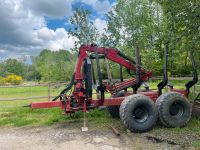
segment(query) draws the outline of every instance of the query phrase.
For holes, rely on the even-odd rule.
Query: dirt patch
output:
[[[128,150],[132,150],[136,149],[144,150],[148,149],[157,150],[155,149],[162,150],[160,149],[173,150],[180,149],[179,145],[173,145],[166,142],[158,143],[152,141],[139,134],[129,133],[123,133],[122,132],[120,136],[116,136],[109,128],[102,129],[104,130],[99,129],[89,128],[89,132],[81,132],[80,129],[81,125],[76,123],[72,124],[61,124],[47,127],[15,128],[6,128],[0,129],[0,150],[27,150],[25,149],[33,150],[37,149],[38,150],[65,150],[63,149],[72,150]]]

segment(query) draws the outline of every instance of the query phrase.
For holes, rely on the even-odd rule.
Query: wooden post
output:
[[[48,101],[51,101],[51,97],[50,90],[51,86],[50,85],[50,81],[48,84]]]

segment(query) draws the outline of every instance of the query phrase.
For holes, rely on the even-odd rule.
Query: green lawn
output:
[[[48,94],[48,86],[35,86],[31,87],[26,87],[8,88],[0,88],[0,99],[6,98],[4,99],[15,98],[24,98],[38,96],[47,96]],[[54,96],[58,94],[65,86],[63,85],[52,85],[50,89],[50,92],[52,96]],[[179,89],[183,89],[185,88],[184,85],[189,81],[179,81],[175,80],[170,82],[175,86],[173,87]],[[149,84],[151,89],[155,89],[157,88],[157,84],[161,81],[149,81],[148,84]]]
[[[25,87],[9,88],[0,88],[0,99],[6,98],[4,99],[15,98],[25,98],[37,96],[47,96],[48,94],[48,86],[35,86],[31,87]],[[60,86],[51,86],[50,91],[50,92],[53,97],[54,94],[54,96],[58,94],[64,87],[64,85]]]
[[[0,126],[6,126],[10,127],[19,126],[27,126],[50,125],[56,123],[60,123],[69,121],[77,119],[80,120],[83,116],[82,112],[81,111],[76,113],[71,117],[68,115],[62,115],[62,110],[58,108],[44,109],[37,109],[33,110],[29,108],[25,107],[21,107],[20,105],[23,105],[30,104],[31,101],[36,101],[34,100],[27,101],[22,100],[24,101],[19,101],[1,102],[0,105]],[[109,115],[106,111],[102,111],[96,110],[91,113],[88,113],[87,116],[89,119],[96,120],[96,116],[98,116],[98,120],[103,121],[103,122],[109,119]],[[37,101],[43,101],[41,100],[43,99],[39,100]]]
[[[44,126],[63,123],[78,122],[81,124],[83,120],[83,113],[80,111],[76,113],[72,116],[62,114],[62,110],[58,108],[46,109],[41,109],[33,110],[29,108],[23,108],[18,105],[24,104],[28,104],[32,101],[17,101],[13,102],[0,102],[0,127],[7,127],[38,126]],[[157,137],[161,137],[163,139],[167,139],[183,146],[191,146],[195,148],[200,148],[200,119],[192,118],[189,122],[186,127],[182,128],[169,128],[163,127],[158,125],[152,130],[144,134],[149,134]],[[106,127],[105,124],[112,124],[121,132],[127,133],[126,127],[124,127],[119,119],[115,119],[111,118],[107,110],[101,110],[95,109],[95,110],[86,114],[86,116],[90,129],[95,128],[102,129]]]
[[[23,98],[37,96],[42,96],[47,95],[47,87],[45,86],[39,86],[37,87],[26,87],[10,88],[0,88],[0,96],[1,100],[3,98],[21,98],[19,97]]]
[[[83,115],[81,111],[76,113],[72,116],[66,115],[62,115],[62,111],[58,108],[48,109],[42,109],[32,110],[29,108],[20,107],[23,105],[27,105],[34,101],[47,101],[47,99],[40,99],[36,100],[31,100],[9,101],[0,101],[0,126],[7,127],[33,126],[37,126],[50,125],[58,123],[66,123],[72,121],[77,121],[82,122]],[[196,148],[200,148],[200,120],[198,119],[192,118],[186,127],[182,128],[175,128],[171,129],[167,128],[164,128],[160,126],[155,127],[150,133],[157,136],[162,136],[171,139],[177,140],[178,143],[182,144],[181,142],[187,141],[187,140],[181,137],[188,137],[189,139],[186,143]],[[0,88],[0,98],[9,98],[18,97],[16,98],[24,97],[39,96],[43,96],[47,95],[47,87],[39,86],[41,87],[37,87],[11,88]],[[102,126],[108,123],[113,122],[120,131],[125,132],[127,131],[123,126],[119,120],[112,119],[106,110],[99,110],[95,109],[93,112],[87,113],[87,120],[95,126]],[[51,95],[57,95],[64,87],[52,88]],[[175,87],[184,88],[184,83],[179,81],[175,81],[177,86]],[[156,88],[157,82],[150,82],[151,88]],[[106,97],[110,96],[106,93]]]

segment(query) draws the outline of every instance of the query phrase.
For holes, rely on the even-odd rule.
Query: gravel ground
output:
[[[82,133],[80,129],[81,125],[68,125],[61,124],[45,127],[36,127],[14,128],[0,128],[0,150],[48,150],[81,150],[135,150],[148,150],[173,150],[180,149],[180,146],[176,145],[172,145],[166,142],[159,143],[149,140],[140,134],[136,134],[128,132],[129,133],[123,133],[119,136],[117,136],[113,133],[111,129],[107,128],[103,129],[99,129],[89,128],[89,131]]]

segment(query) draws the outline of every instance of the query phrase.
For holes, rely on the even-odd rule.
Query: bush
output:
[[[0,86],[3,85],[7,84],[6,83],[6,79],[2,77],[0,77]]]
[[[7,83],[14,85],[19,85],[22,81],[23,80],[22,77],[14,74],[10,75],[8,75],[5,79]]]

